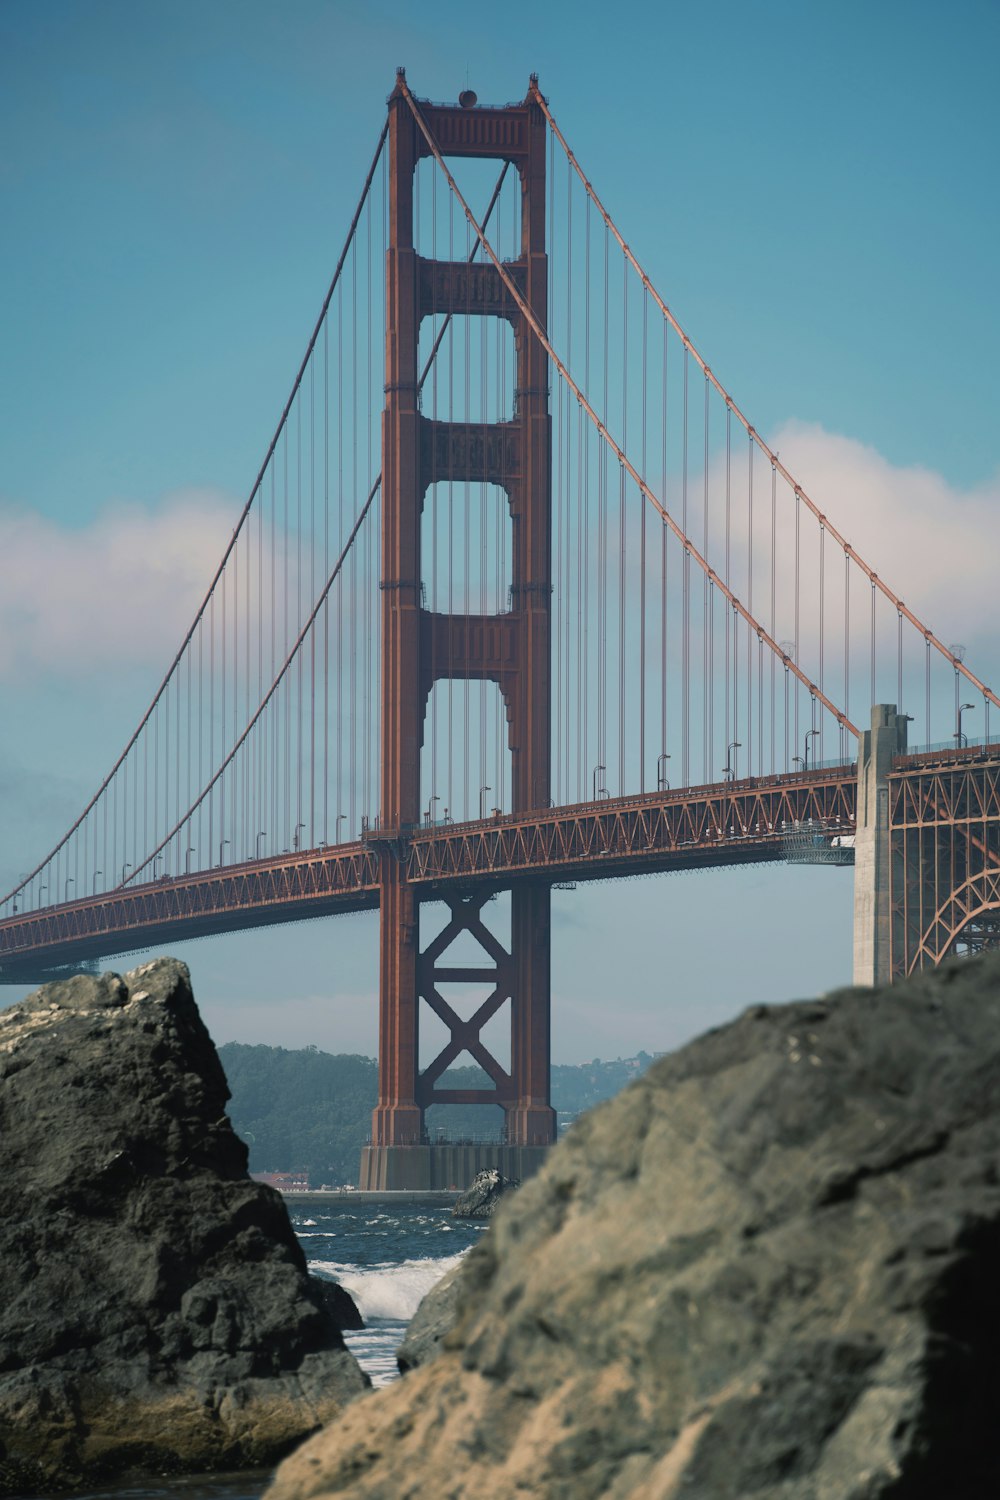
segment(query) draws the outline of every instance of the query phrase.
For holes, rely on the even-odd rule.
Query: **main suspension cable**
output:
[[[352,548],[354,542],[373,504],[381,486],[382,474],[380,470],[373,483],[367,498],[354,523],[323,589],[270,687],[243,731],[198,797],[157,846],[119,885],[132,885],[140,872],[148,867],[167,847],[202,804],[228,768],[258,722],[290,669],[321,610]],[[424,386],[447,327],[453,315],[448,313],[440,334],[431,348],[418,379],[418,391]],[[498,200],[507,168],[506,163],[499,176],[484,217],[488,221]],[[470,263],[479,249],[476,241],[469,256]]]
[[[732,607],[765,644],[783,660],[808,689],[812,698],[820,703],[857,738],[859,731],[833,702],[823,694],[794,661],[789,661],[779,645],[761,623],[755,619],[744,604],[723,584],[722,580],[651,489],[608,430],[556,352],[538,318],[524,297],[508,269],[496,254],[482,227],[478,224],[447,165],[405,80],[401,76],[399,85],[431,152],[445,176],[471,227],[507,289],[560,375],[567,383],[603,440],[686,550],[713,583],[724,593]]]
[[[835,541],[883,595],[971,684],[999,708],[1000,698],[981,682],[947,646],[900,599],[847,541],[802,488],[753,426],[707,364],[658,292],[619,231],[569,146],[540,90],[536,79],[532,78],[529,93],[543,114],[594,205],[663,315],[714,387],[757,446]],[[846,713],[841,721],[847,726]],[[817,693],[819,701],[826,701]]]
[[[63,837],[29,874],[0,899],[0,907],[17,895],[62,851],[96,806],[138,741],[157,708],[179,664],[208,608],[263,482],[277,447],[325,321],[330,304],[338,284],[378,166],[388,133],[388,120],[382,128],[360,197],[352,218],[341,254],[283,410],[253,485],[203,599],[153,698],[123,750],[89,802]]]

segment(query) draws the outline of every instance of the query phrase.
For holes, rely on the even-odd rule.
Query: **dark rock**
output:
[[[5,1294],[0,1313],[0,1494],[40,1493],[126,1473],[246,1468],[268,1465],[369,1385],[341,1339],[338,1307],[314,1284],[278,1193],[246,1176],[246,1150],[226,1119],[227,1082],[195,1004],[184,964],[162,959],[125,976],[79,977],[46,986],[0,1015],[0,1273]]]
[[[426,1363],[438,1353],[442,1339],[454,1324],[457,1307],[457,1279],[462,1265],[461,1261],[447,1272],[424,1296],[408,1326],[404,1340],[396,1352],[397,1364],[401,1374]]]
[[[965,960],[881,992],[847,991],[818,1002],[758,1008],[661,1061],[619,1097],[580,1120],[464,1259],[454,1283],[455,1317],[434,1359],[352,1408],[282,1465],[266,1500],[336,1495],[344,1500],[409,1500],[414,1497],[575,1500],[982,1500],[1000,1494],[1000,1452],[993,1436],[1000,1397],[1000,1278],[1000,955]]]
[[[350,1293],[339,1283],[313,1274],[310,1279],[313,1288],[335,1324],[342,1331],[360,1330],[365,1326],[362,1316]]]
[[[519,1182],[506,1177],[494,1168],[487,1168],[477,1173],[470,1186],[458,1197],[453,1208],[453,1216],[460,1218],[491,1218],[504,1197],[520,1186]]]

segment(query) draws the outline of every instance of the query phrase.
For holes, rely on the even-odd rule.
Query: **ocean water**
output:
[[[345,1334],[345,1341],[377,1387],[397,1377],[395,1351],[422,1297],[482,1235],[484,1223],[452,1219],[450,1206],[353,1202],[347,1193],[334,1199],[294,1201],[289,1206],[292,1221],[313,1273],[338,1281],[351,1294],[365,1322],[365,1329]]]
[[[360,1201],[347,1194],[288,1201],[289,1215],[313,1273],[340,1282],[351,1294],[365,1321],[364,1329],[344,1334],[345,1341],[377,1387],[397,1378],[395,1351],[423,1295],[476,1241],[485,1229],[485,1223],[452,1219],[450,1206]],[[160,1482],[134,1483],[86,1491],[73,1500],[260,1500],[270,1475],[257,1473],[164,1479]]]

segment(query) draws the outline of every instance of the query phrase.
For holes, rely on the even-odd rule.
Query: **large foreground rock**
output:
[[[246,1177],[246,1151],[224,1115],[229,1092],[214,1047],[199,1016],[184,965],[165,959],[124,976],[79,977],[44,987],[0,1016],[0,1494],[51,1493],[61,1487],[132,1470],[187,1471],[268,1465],[369,1384],[342,1342],[330,1299],[312,1282],[279,1195]]]
[[[437,1357],[346,1413],[282,1465],[266,1500],[336,1497],[596,1500],[995,1500],[1000,1488],[1000,962],[972,959],[882,993],[848,991],[819,1002],[755,1009],[661,1062],[615,1100],[585,1117],[511,1200],[462,1266],[456,1320]]]

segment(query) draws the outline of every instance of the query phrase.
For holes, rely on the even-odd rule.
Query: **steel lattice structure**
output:
[[[960,752],[898,758],[889,782],[889,816],[891,863],[891,962],[893,975],[900,977],[937,964],[953,954],[997,946],[1000,935],[1000,753]]]

